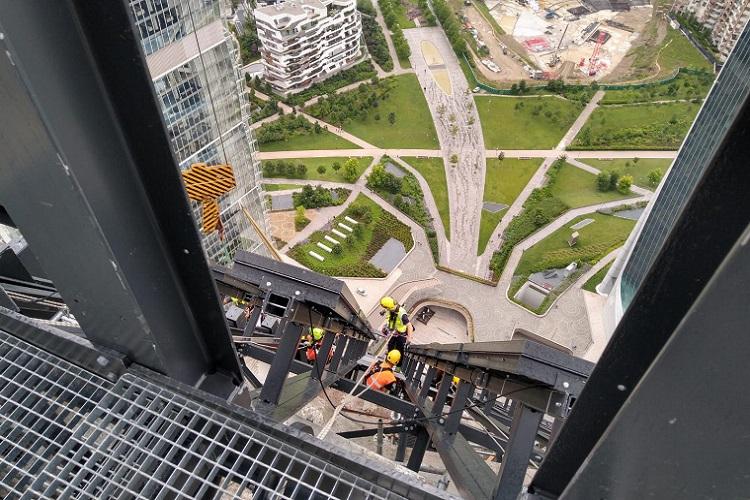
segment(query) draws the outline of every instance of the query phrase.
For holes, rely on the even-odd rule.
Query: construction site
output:
[[[567,0],[559,1],[517,0],[488,0],[485,4],[488,11],[482,12],[475,3],[465,2],[459,13],[466,29],[474,40],[473,49],[476,69],[488,82],[506,83],[526,79],[548,80],[561,78],[568,81],[590,82],[607,77],[629,52],[652,17],[653,9],[647,0]],[[497,26],[505,33],[497,36]]]

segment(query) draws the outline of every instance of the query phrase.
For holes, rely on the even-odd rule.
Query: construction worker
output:
[[[401,353],[395,349],[388,352],[386,359],[375,364],[365,377],[366,383],[369,388],[383,392],[392,390],[396,387],[397,379],[393,372],[393,368],[400,362]]]
[[[405,351],[406,346],[410,341],[414,328],[409,319],[405,309],[400,305],[390,296],[386,296],[380,299],[380,304],[384,309],[387,314],[387,322],[384,328],[391,336],[388,342],[387,348],[389,352],[395,349],[399,351],[402,358]]]
[[[302,346],[305,350],[305,355],[306,359],[310,364],[314,363],[317,357],[317,353],[321,346],[323,335],[324,337],[325,332],[322,328],[312,327],[308,329],[307,335],[303,335],[303,339]]]

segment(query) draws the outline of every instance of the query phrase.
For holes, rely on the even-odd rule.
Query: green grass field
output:
[[[675,70],[682,67],[712,71],[712,66],[709,62],[690,42],[681,32],[668,26],[668,32],[664,40],[664,48],[658,56],[658,61],[660,68],[658,78],[663,78],[671,74]]]
[[[632,193],[625,195],[615,190],[603,192],[598,190],[596,184],[596,176],[579,168],[569,164],[565,163],[560,169],[555,182],[551,189],[553,195],[561,200],[571,208],[575,208],[629,198],[638,196]]]
[[[301,189],[304,185],[296,184],[268,184],[264,183],[262,186],[264,191],[269,192],[296,189]]]
[[[341,243],[342,250],[340,254],[329,253],[316,246],[318,242],[331,246],[324,237],[327,235],[342,240],[331,232],[317,231],[306,241],[290,249],[289,256],[312,270],[331,276],[384,277],[384,273],[367,261],[391,238],[395,238],[402,242],[408,252],[413,246],[413,240],[409,227],[399,221],[395,217],[365,195],[360,194],[344,212],[333,220],[335,224],[347,215],[359,221],[363,229],[361,239],[351,235]],[[326,259],[322,263],[308,254],[311,249]],[[358,209],[369,213],[369,221],[358,213]]]
[[[379,103],[377,112],[368,112],[365,119],[357,118],[344,124],[343,128],[348,132],[370,143],[382,148],[396,148],[439,149],[439,142],[428,106],[416,77],[412,74],[406,74],[385,79],[393,85],[386,99]],[[387,119],[391,112],[395,114],[395,122],[392,126]],[[375,120],[375,115],[380,115],[381,120]]]
[[[592,213],[577,218],[551,234],[525,252],[514,274],[521,276],[527,276],[532,273],[554,268],[562,268],[574,261],[581,261],[593,265],[610,252],[622,245],[635,225],[635,221],[597,213]],[[594,219],[594,222],[578,230],[579,236],[578,243],[573,247],[568,246],[568,241],[573,231],[571,227],[580,221],[587,218]]]
[[[402,159],[419,172],[424,177],[430,188],[431,192],[436,204],[448,239],[450,238],[450,212],[448,190],[443,158],[427,158],[403,157]]]
[[[582,288],[587,291],[594,293],[596,293],[596,288],[603,280],[612,264],[612,261],[597,272],[590,278],[585,283]]]
[[[656,169],[660,169],[663,175],[665,175],[673,160],[669,159],[647,159],[643,158],[635,162],[631,159],[602,160],[596,159],[579,159],[579,161],[601,170],[616,171],[623,175],[629,175],[633,176],[635,185],[652,190],[656,187],[650,185],[647,177],[649,172]]]
[[[606,150],[629,149],[668,149],[677,150],[699,110],[699,104],[687,103],[670,103],[668,104],[655,104],[612,106],[600,106],[592,114],[587,123],[576,137],[569,149],[597,149]]]
[[[615,104],[645,102],[668,100],[687,100],[705,97],[714,79],[714,75],[710,73],[696,74],[681,73],[673,80],[666,83],[656,84],[645,87],[620,90],[607,90],[600,104]]]
[[[522,159],[507,158],[503,160],[488,159],[485,179],[483,200],[511,205],[529,181],[540,165],[542,161],[541,159],[522,160]],[[488,241],[507,209],[494,213],[482,209],[481,215],[478,248],[478,256],[484,252]]]
[[[486,147],[490,149],[548,149],[556,146],[580,113],[582,107],[577,103],[553,97],[535,97],[531,98],[476,96],[475,101],[480,118]]]
[[[296,164],[305,164],[307,167],[307,174],[305,179],[346,183],[350,182],[343,177],[343,165],[350,158],[344,157],[326,157],[322,158],[288,158],[281,161],[290,162]],[[374,158],[370,157],[358,157],[357,160],[359,164],[358,173],[358,178],[368,168]],[[265,177],[272,178],[287,178],[286,174],[273,174],[275,175]],[[326,166],[326,171],[322,174],[317,171],[317,167],[321,165]],[[342,166],[337,173],[332,166],[336,161]],[[278,160],[263,160],[261,165],[266,165],[270,162],[275,162],[278,164]]]
[[[276,141],[258,145],[261,152],[288,151],[317,150],[336,149],[360,149],[358,146],[330,132],[324,130],[318,134],[300,135],[294,136],[284,141]]]

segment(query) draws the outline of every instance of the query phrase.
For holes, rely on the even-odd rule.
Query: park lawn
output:
[[[345,123],[343,127],[346,131],[370,143],[382,148],[439,149],[439,144],[436,132],[428,106],[417,79],[414,74],[406,74],[385,79],[393,85],[387,99],[380,102],[376,112],[382,117],[379,121],[374,120],[375,112],[369,113],[365,120],[357,119]],[[386,119],[392,111],[395,115],[396,121],[392,126]]]
[[[622,175],[629,175],[633,176],[635,185],[647,189],[654,190],[655,186],[650,185],[648,179],[648,173],[656,169],[661,169],[662,176],[666,174],[673,160],[671,159],[653,159],[639,158],[637,164],[633,160],[621,159],[606,160],[592,159],[579,159],[579,161],[601,170],[616,171]]]
[[[542,159],[532,159],[528,160],[511,158],[506,158],[502,160],[488,158],[484,187],[483,201],[502,203],[510,207],[542,163]],[[484,252],[488,241],[507,209],[495,213],[482,209],[481,213],[478,251],[478,256]]]
[[[485,145],[489,149],[550,149],[557,145],[580,113],[581,104],[554,97],[509,97],[475,96],[475,101],[481,122]]]
[[[369,259],[391,238],[397,239],[403,243],[408,253],[414,244],[410,228],[365,195],[360,194],[343,213],[334,219],[334,227],[348,215],[358,221],[363,228],[362,237],[359,239],[351,235],[342,244],[342,254],[329,253],[317,246],[318,241],[330,246],[330,243],[324,238],[325,234],[341,241],[341,238],[329,231],[317,231],[306,241],[297,245],[289,251],[289,256],[314,271],[331,276],[353,276],[378,278],[386,276],[383,272],[369,263]],[[358,206],[367,210],[371,216],[369,224],[363,217],[355,215]],[[322,263],[308,254],[311,249],[326,259]]]
[[[578,217],[548,236],[526,251],[523,255],[514,274],[525,277],[533,273],[554,268],[563,268],[575,261],[579,261],[593,265],[609,253],[623,244],[635,225],[635,221],[614,216],[597,213],[592,213]],[[576,231],[579,235],[578,243],[573,247],[568,246],[568,240],[574,231],[571,227],[582,220],[591,218],[596,221]]]
[[[620,90],[607,90],[600,104],[615,104],[645,102],[669,100],[686,100],[705,97],[715,77],[712,73],[702,73],[694,74],[682,72],[671,81],[638,88],[634,87]]]
[[[450,239],[450,212],[448,190],[443,158],[427,158],[403,157],[402,159],[419,172],[424,178],[429,186],[434,199],[444,227],[447,239]]]
[[[346,157],[323,157],[321,158],[286,158],[282,160],[264,160],[260,163],[264,165],[270,162],[278,162],[280,161],[291,162],[295,164],[305,164],[307,168],[306,180],[315,180],[348,183],[350,182],[343,177],[343,165],[350,158]],[[369,166],[373,159],[372,157],[357,157],[358,164],[358,179]],[[337,173],[331,166],[337,161],[342,167]],[[326,166],[326,171],[322,174],[317,171],[317,167],[321,165]],[[276,174],[278,175],[266,176],[268,178],[289,178],[283,174]]]
[[[552,194],[566,204],[569,208],[577,208],[585,206],[609,202],[621,199],[631,198],[638,195],[631,193],[625,195],[615,190],[603,192],[597,189],[597,176],[566,162],[560,169],[558,173],[555,181],[551,188]]]
[[[596,109],[574,140],[569,149],[622,150],[678,149],[689,129],[700,107],[700,104],[681,102],[677,103],[629,105],[617,106],[601,106]]]
[[[596,293],[596,287],[602,282],[611,266],[613,262],[610,262],[597,272],[590,278],[585,283],[582,288],[587,291],[594,293]]]
[[[258,145],[261,152],[291,151],[314,150],[343,149],[360,149],[360,147],[330,132],[324,130],[318,134],[314,133],[306,135],[295,135],[284,141],[276,141]]]
[[[658,78],[663,78],[669,76],[678,68],[687,68],[713,71],[712,65],[691,43],[680,31],[668,26],[667,28],[668,32],[664,40],[664,48],[658,56],[658,61],[660,68]]]
[[[264,191],[269,192],[287,190],[295,189],[299,189],[303,188],[303,185],[297,184],[271,184],[264,183],[262,186]]]

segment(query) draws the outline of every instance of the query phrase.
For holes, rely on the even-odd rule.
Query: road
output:
[[[615,159],[649,158],[660,159],[672,159],[676,157],[678,151],[624,150],[592,151],[562,151],[557,149],[545,150],[507,150],[489,149],[485,151],[485,158],[495,158],[499,152],[503,152],[506,158],[556,158],[564,154],[567,158]],[[346,156],[359,157],[368,157],[382,153],[391,156],[409,156],[442,157],[442,150],[405,149],[361,148],[363,149],[356,149],[315,150],[297,151],[259,152],[258,157],[262,160],[266,160],[290,158],[309,158]],[[329,131],[343,137],[333,126],[328,125]]]

